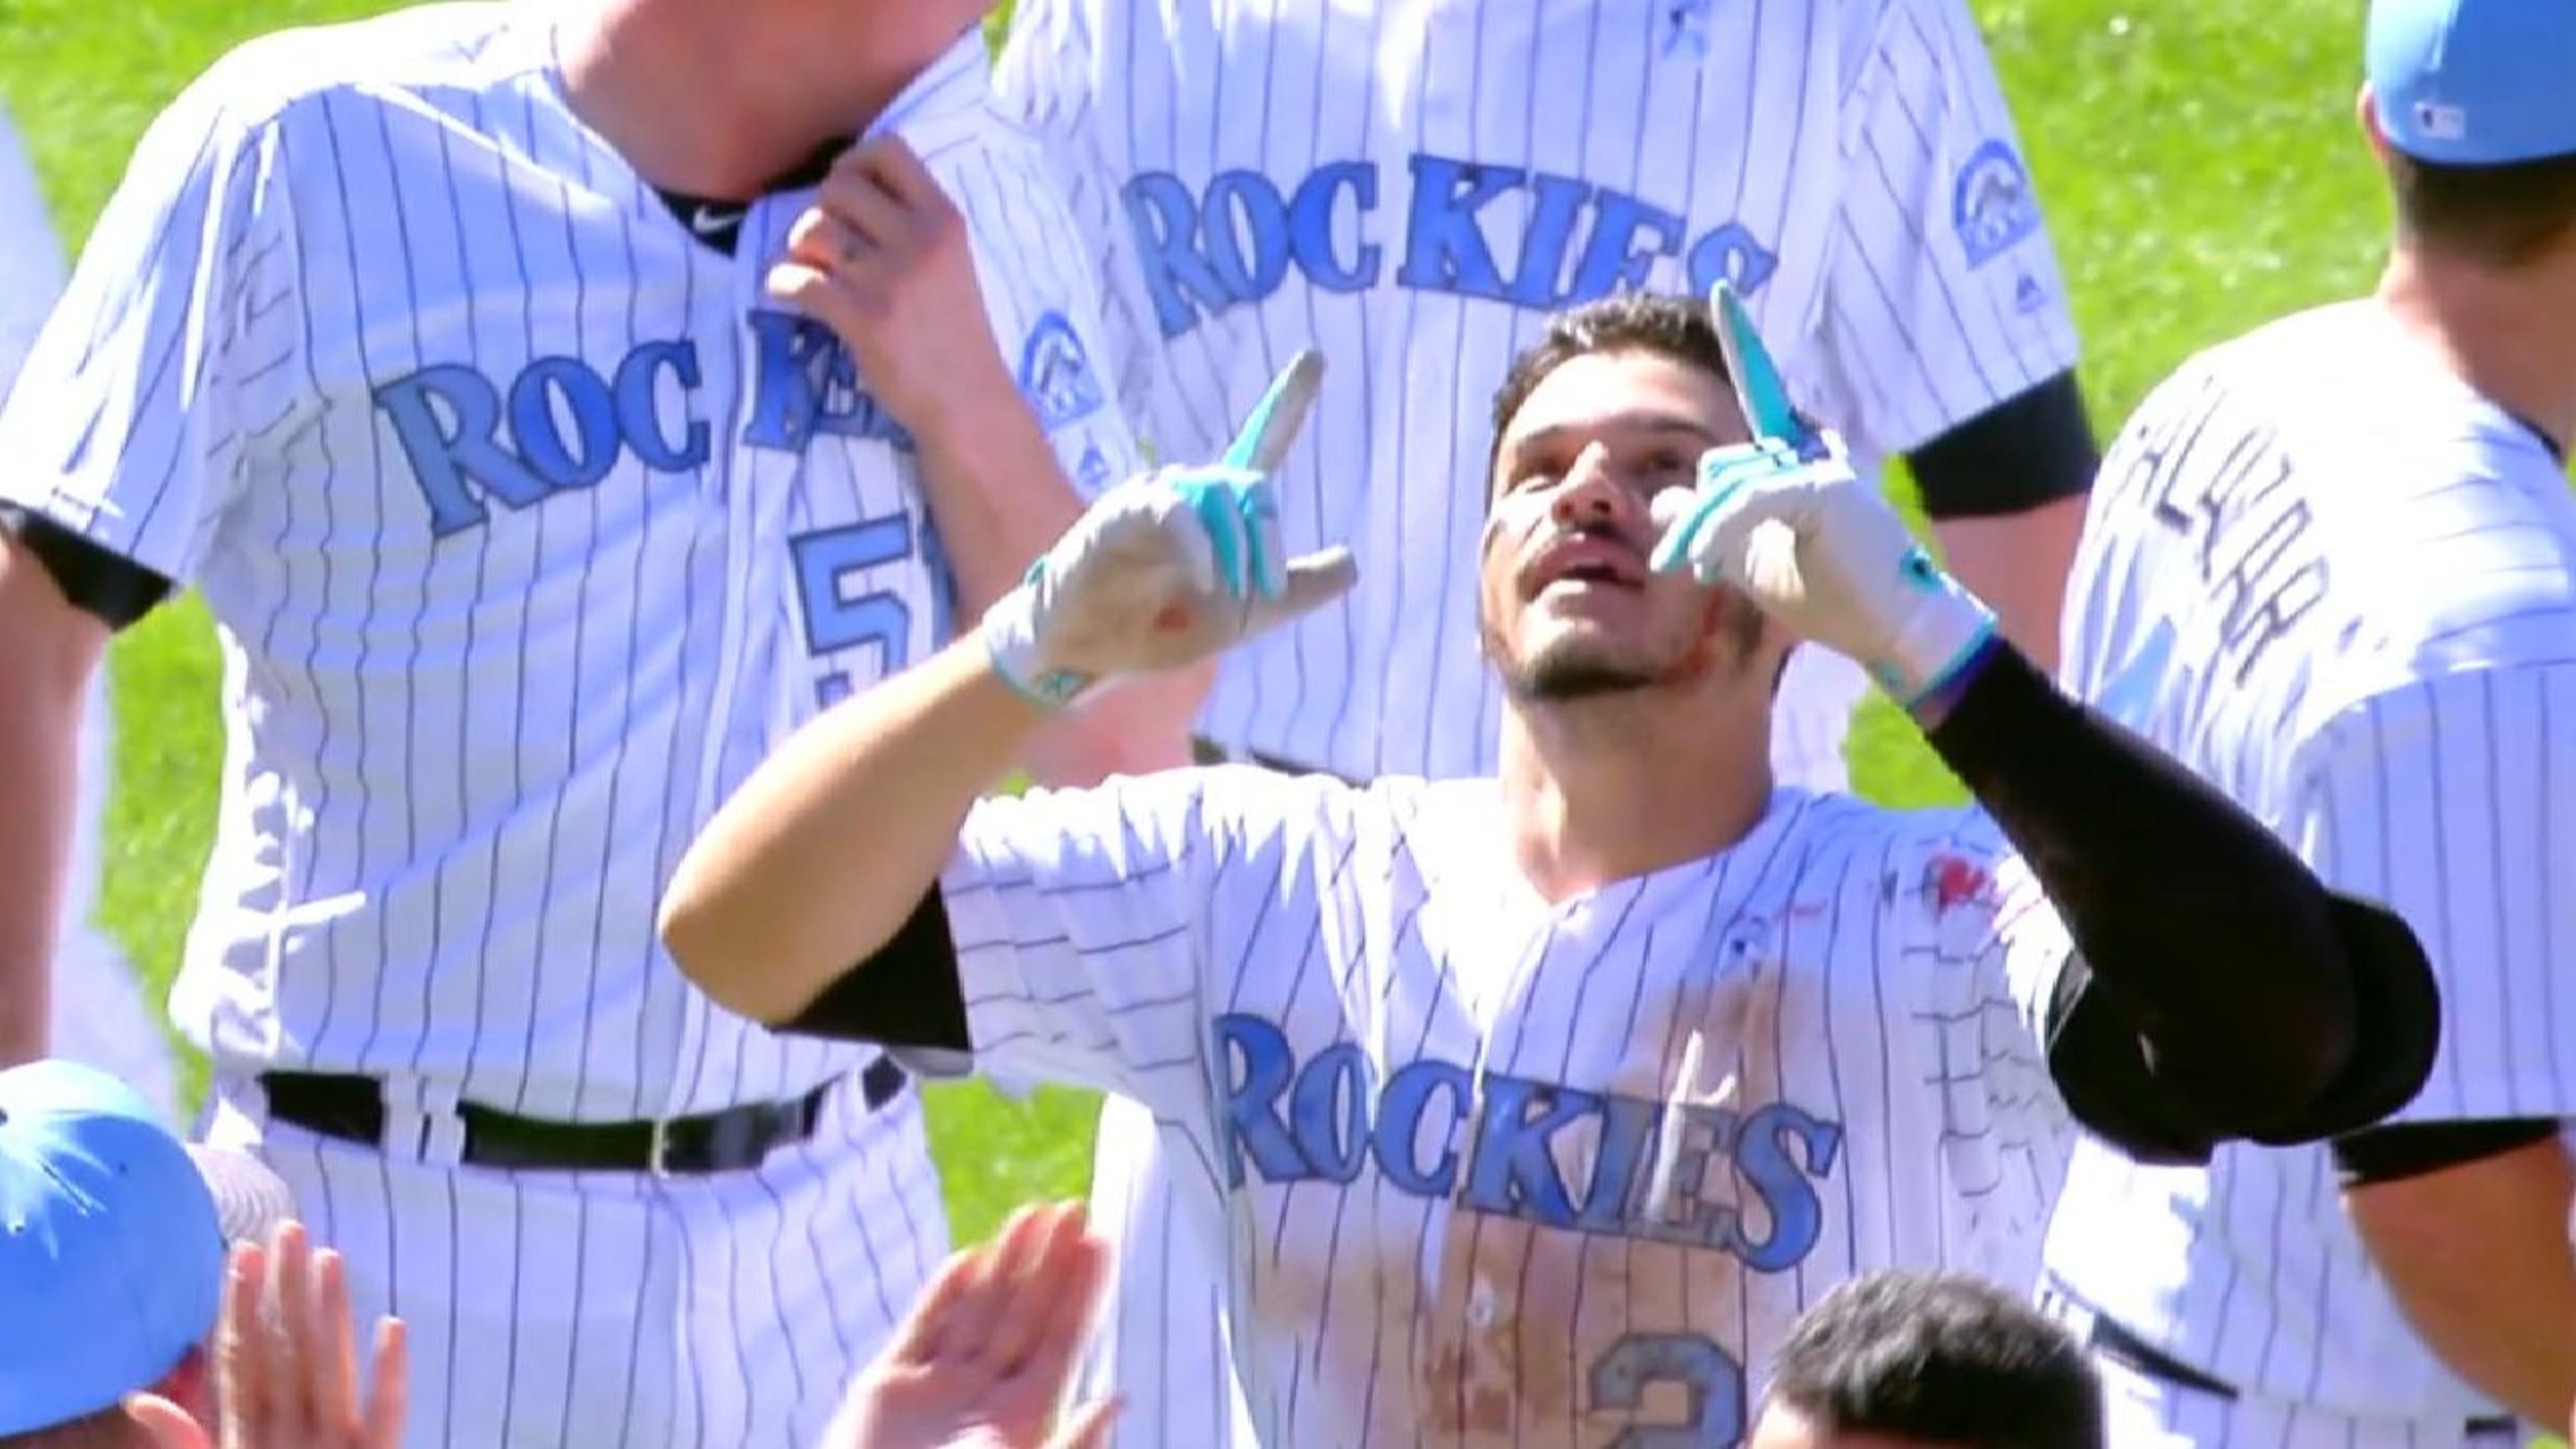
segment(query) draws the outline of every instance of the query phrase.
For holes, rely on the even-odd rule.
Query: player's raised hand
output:
[[[816,201],[789,229],[788,256],[767,275],[768,291],[829,325],[848,347],[872,397],[916,436],[934,433],[979,399],[1017,395],[988,328],[965,218],[906,142],[888,133],[862,142],[841,155],[818,189]]]
[[[1280,375],[1219,463],[1150,472],[1105,492],[1030,571],[1024,583],[987,610],[982,627],[996,667],[1017,689],[1051,707],[1062,707],[1110,679],[1186,667],[1254,634],[1331,602],[1357,582],[1357,566],[1346,549],[1333,547],[1299,558],[1285,557],[1271,477],[1314,401],[1323,368],[1319,354],[1302,352]]]
[[[926,1289],[887,1348],[856,1379],[825,1442],[833,1449],[1094,1449],[1105,1441],[1116,1403],[1092,1404],[1074,1413],[1048,1437],[1105,1280],[1109,1248],[1088,1229],[1079,1203],[1023,1207],[991,1242],[954,1255]]]
[[[1796,633],[1858,661],[1900,703],[1910,705],[1948,680],[1995,633],[1993,612],[1941,569],[1878,492],[1857,478],[1838,435],[1811,428],[1795,414],[1776,368],[1732,288],[1721,281],[1711,295],[1713,319],[1753,442],[1709,451],[1701,458],[1694,488],[1669,490],[1655,500],[1654,516],[1663,533],[1652,562],[1659,571],[1687,569],[1703,584],[1735,586]]]
[[[340,1255],[312,1248],[303,1226],[291,1222],[280,1225],[265,1248],[245,1245],[232,1250],[212,1357],[221,1449],[400,1449],[407,1406],[407,1349],[400,1321],[380,1320],[373,1339],[371,1392],[361,1393],[350,1303]],[[206,1449],[210,1436],[169,1400],[139,1396],[126,1409],[162,1449]]]

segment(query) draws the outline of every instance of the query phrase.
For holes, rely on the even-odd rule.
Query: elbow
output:
[[[656,934],[680,973],[713,1002],[735,1015],[767,1025],[791,1019],[804,1004],[790,999],[794,974],[779,969],[786,961],[784,943],[769,939],[760,926],[761,915],[705,877],[706,873],[685,859],[657,911]]]
[[[2263,963],[2248,962],[2251,979],[2309,982],[2305,990],[2283,986],[2263,1013],[2253,1056],[2270,1059],[2246,1074],[2247,1100],[2235,1134],[2264,1145],[2283,1146],[2330,1140],[2376,1125],[2413,1101],[2429,1078],[2440,1047],[2442,1003],[2430,962],[2415,932],[2392,911],[2349,897],[2324,891],[2320,925],[2307,952],[2317,969],[2307,972],[2258,971]]]

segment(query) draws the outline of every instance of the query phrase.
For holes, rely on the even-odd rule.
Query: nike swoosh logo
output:
[[[738,223],[744,214],[741,209],[722,209],[701,205],[692,212],[688,224],[694,233],[701,236],[714,236]]]

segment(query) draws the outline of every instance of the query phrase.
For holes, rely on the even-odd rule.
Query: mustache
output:
[[[1523,557],[1533,557],[1562,544],[1602,542],[1619,546],[1645,557],[1650,556],[1660,534],[1650,522],[1640,529],[1605,520],[1592,520],[1562,530],[1549,527],[1550,520],[1543,515],[1529,521],[1511,541]],[[1511,522],[1501,515],[1488,515],[1479,550],[1487,553],[1499,542],[1503,542]]]

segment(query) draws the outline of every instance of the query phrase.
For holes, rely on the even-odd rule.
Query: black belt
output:
[[[2101,1357],[2141,1375],[2174,1386],[2190,1389],[2233,1403],[2240,1396],[2236,1388],[2172,1357],[2107,1316],[2094,1315],[2089,1344]],[[2509,1415],[2468,1419],[2466,1428],[2472,1433],[2518,1433],[2518,1422]]]
[[[712,1174],[756,1167],[775,1149],[811,1138],[832,1083],[827,1082],[794,1101],[750,1104],[668,1121],[585,1123],[528,1118],[472,1103],[460,1103],[455,1111],[464,1128],[461,1162],[471,1166],[527,1170],[643,1172],[667,1176]],[[275,1071],[259,1076],[271,1117],[326,1137],[382,1148],[386,1116],[381,1083],[373,1077]],[[861,1072],[860,1085],[866,1108],[873,1113],[893,1100],[905,1086],[906,1074],[890,1057],[880,1057]]]

